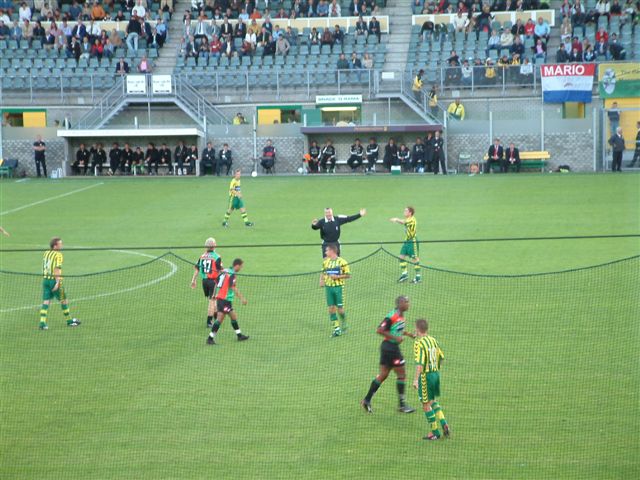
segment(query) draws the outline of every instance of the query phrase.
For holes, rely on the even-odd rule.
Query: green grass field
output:
[[[637,478],[640,474],[639,259],[554,275],[502,277],[588,267],[640,254],[640,238],[429,244],[429,240],[484,238],[640,234],[640,175],[524,175],[519,176],[244,178],[244,196],[254,228],[245,228],[235,213],[228,230],[220,227],[227,194],[228,179],[124,179],[0,182],[0,223],[12,236],[0,239],[0,248],[44,248],[52,235],[62,236],[66,247],[112,247],[102,251],[66,251],[64,271],[73,314],[84,322],[78,329],[66,329],[58,306],[51,307],[49,332],[37,331],[41,252],[0,253],[0,270],[35,274],[0,274],[0,479],[196,478],[264,479],[281,478],[523,478]],[[367,416],[358,405],[377,371],[379,341],[374,330],[401,292],[410,295],[409,323],[425,315],[446,353],[441,403],[454,431],[453,438],[429,444],[421,440],[428,426],[420,411],[407,416],[396,412],[395,381],[390,377],[373,400],[375,415]],[[472,275],[425,269],[423,285],[397,285],[398,261],[385,251],[353,264],[346,300],[350,329],[347,335],[333,340],[316,272],[320,266],[320,247],[244,248],[232,245],[320,243],[309,222],[331,204],[337,213],[355,213],[360,206],[368,208],[368,216],[344,227],[343,242],[379,242],[401,240],[402,228],[387,221],[409,204],[416,207],[423,265]],[[207,236],[215,236],[226,264],[239,255],[247,264],[238,285],[250,302],[238,308],[240,326],[252,339],[238,344],[228,323],[223,326],[218,347],[205,347],[205,299],[189,287],[193,263],[201,249],[182,250],[169,247],[201,244]],[[343,255],[350,262],[376,252],[374,245],[344,246]],[[402,344],[412,378],[411,344]],[[408,390],[409,403],[418,407],[417,394]],[[176,252],[139,267],[169,250]],[[167,247],[156,250],[135,249],[144,246]],[[400,245],[386,246],[395,255]]]

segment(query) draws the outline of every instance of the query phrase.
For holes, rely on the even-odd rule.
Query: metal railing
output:
[[[540,66],[531,65],[531,72],[526,74],[521,65],[494,66],[478,65],[466,67],[439,67],[435,69],[427,70],[423,80],[426,85],[434,84],[438,86],[441,93],[446,91],[461,90],[473,93],[480,91],[486,94],[492,92],[502,95],[525,89],[535,94],[539,90],[540,78]],[[417,74],[417,69],[410,69],[412,77]],[[594,87],[597,87],[597,79],[594,79]]]
[[[289,68],[285,65],[258,70],[238,69],[233,71],[191,68],[172,75],[174,84],[181,86],[180,94],[193,96],[198,92],[209,104],[201,108],[215,111],[214,102],[223,101],[266,101],[292,98],[299,99],[312,99],[315,94],[361,93],[365,99],[375,99],[378,92],[394,90],[405,92],[406,96],[411,97],[411,83],[417,69],[411,68],[404,72],[375,69],[338,70],[327,65],[323,68],[310,66]],[[42,104],[103,102],[103,96],[124,89],[124,78],[110,73],[95,73],[82,74],[62,73],[45,77],[36,77],[29,75],[6,75],[0,79],[0,103],[6,104],[27,103]],[[426,68],[423,80],[425,89],[436,83],[441,94],[461,89],[464,95],[480,92],[485,96],[528,95],[540,93],[540,65],[533,66],[531,74],[522,74],[522,66],[483,66]],[[217,124],[220,113],[211,114]],[[597,74],[593,86],[597,89]],[[415,100],[424,105],[424,100]],[[194,105],[198,111],[198,100]]]
[[[110,115],[122,105],[126,97],[124,77],[117,77],[116,84],[101,97],[89,112],[85,113],[78,121],[78,128],[89,129],[97,127],[105,118]],[[92,97],[93,99],[93,90]]]

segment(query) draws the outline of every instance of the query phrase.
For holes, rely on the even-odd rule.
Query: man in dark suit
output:
[[[212,142],[208,142],[206,147],[203,151],[200,163],[200,175],[202,176],[206,175],[206,171],[207,167],[211,167],[212,175],[215,175],[216,169],[216,161],[215,150],[213,146]]]
[[[380,43],[381,37],[380,23],[379,22],[376,18],[377,17],[372,17],[370,21],[369,20],[368,31],[369,35],[374,35],[378,38],[378,43]]]
[[[635,142],[635,146],[634,155],[632,161],[629,165],[630,169],[631,168],[635,167],[636,161],[637,163],[640,159],[640,122],[637,122],[637,132]]]
[[[491,173],[491,166],[496,163],[500,168],[501,174],[504,170],[505,166],[503,163],[504,154],[504,150],[498,138],[495,138],[493,144],[489,148],[488,153],[488,157],[487,161],[485,165],[485,173]]]
[[[78,20],[78,23],[73,27],[72,32],[72,36],[75,37],[80,40],[87,36],[87,32],[86,27],[83,23],[82,20]]]
[[[174,154],[174,158],[177,165],[177,175],[186,175],[186,170],[184,167],[184,163],[188,154],[188,150],[184,143],[184,141],[180,140],[175,150]]]
[[[216,172],[219,177],[222,171],[223,167],[226,167],[226,175],[228,175],[231,169],[232,161],[232,152],[229,148],[228,144],[224,143],[222,151],[220,149]]]
[[[115,69],[117,75],[125,75],[129,73],[130,69],[129,65],[128,64],[124,59],[125,58],[120,58],[120,60],[116,66]]]
[[[514,143],[512,141],[505,153],[505,160],[504,158],[505,168],[504,166],[505,173],[508,172],[511,166],[515,166],[516,172],[520,172],[520,167],[521,163],[519,153],[519,149],[515,147]]]
[[[624,139],[622,135],[622,128],[618,127],[615,134],[611,136],[608,142],[612,149],[612,172],[617,172],[615,171],[621,172],[622,157],[625,147],[625,143]]]

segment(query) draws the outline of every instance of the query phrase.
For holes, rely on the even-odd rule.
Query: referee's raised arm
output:
[[[352,222],[366,215],[367,211],[363,207],[357,214],[349,216],[338,216],[337,219],[339,224],[344,224]]]

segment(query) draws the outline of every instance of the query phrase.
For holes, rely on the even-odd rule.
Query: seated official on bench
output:
[[[276,151],[275,147],[272,145],[272,141],[269,139],[266,146],[264,147],[260,164],[266,173],[275,173],[275,169]]]
[[[510,169],[518,172],[522,169],[539,169],[543,173],[550,156],[549,151],[534,151],[520,152],[511,142],[509,149],[504,150],[504,154],[503,161],[501,165],[501,172],[504,171],[505,173]],[[491,170],[491,158],[486,154],[483,159],[485,162],[485,173],[489,173]],[[513,145],[514,150],[512,153],[510,150]]]

